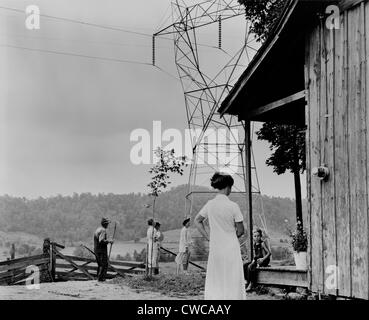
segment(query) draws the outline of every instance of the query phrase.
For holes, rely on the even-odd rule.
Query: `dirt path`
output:
[[[67,281],[69,282],[49,283],[41,284],[40,289],[30,290],[23,286],[0,286],[0,300],[190,300],[203,300],[203,295],[194,296],[178,295],[166,295],[156,292],[138,290],[129,288],[128,286],[124,286],[112,283],[108,281],[104,283],[98,283],[95,281]],[[253,293],[247,296],[249,300],[268,300],[277,298],[267,295],[257,295]]]
[[[144,292],[127,287],[111,283],[108,281],[104,283],[97,283],[97,281],[67,281],[69,282],[45,283],[40,285],[40,289],[30,290],[23,286],[0,286],[0,300],[74,300],[136,300],[140,299],[147,300],[160,300],[177,299],[173,297],[168,297],[159,293],[153,292]]]

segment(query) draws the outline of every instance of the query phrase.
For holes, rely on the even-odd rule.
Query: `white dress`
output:
[[[243,265],[241,255],[240,245],[236,233],[235,222],[243,222],[243,217],[240,208],[236,203],[230,200],[226,195],[218,194],[215,198],[211,200],[200,210],[199,214],[208,219],[210,228],[209,258],[208,259],[205,286],[205,300],[241,300],[246,299]]]
[[[190,230],[184,226],[181,230],[180,234],[179,247],[179,251],[174,261],[178,264],[187,264],[189,259],[190,253],[189,248],[190,250],[190,245],[192,244],[192,240]],[[186,249],[188,249],[187,254],[186,253]]]

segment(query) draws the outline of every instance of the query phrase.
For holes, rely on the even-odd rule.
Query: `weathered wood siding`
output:
[[[306,120],[308,125],[307,138],[307,161],[309,212],[308,220],[310,233],[309,260],[309,280],[312,291],[328,294],[369,299],[368,248],[369,156],[369,137],[367,131],[369,123],[369,66],[368,62],[369,46],[369,1],[364,1],[340,14],[340,30],[330,30],[325,27],[324,21],[313,29],[306,39],[305,78],[307,93],[307,101]],[[326,182],[311,176],[311,169],[324,164],[330,169],[330,176]],[[337,286],[335,287],[333,274],[337,270]]]

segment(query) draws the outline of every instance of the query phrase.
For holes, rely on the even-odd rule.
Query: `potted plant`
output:
[[[294,230],[289,230],[289,234],[291,238],[291,242],[293,249],[294,258],[297,271],[298,270],[306,270],[307,268],[307,249],[308,243],[307,234],[302,225],[301,221],[298,220],[296,225],[296,229]]]

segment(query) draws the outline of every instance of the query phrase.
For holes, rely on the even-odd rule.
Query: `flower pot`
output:
[[[294,251],[293,254],[294,254],[294,258],[297,271],[298,270],[307,270],[307,252],[298,252]]]

